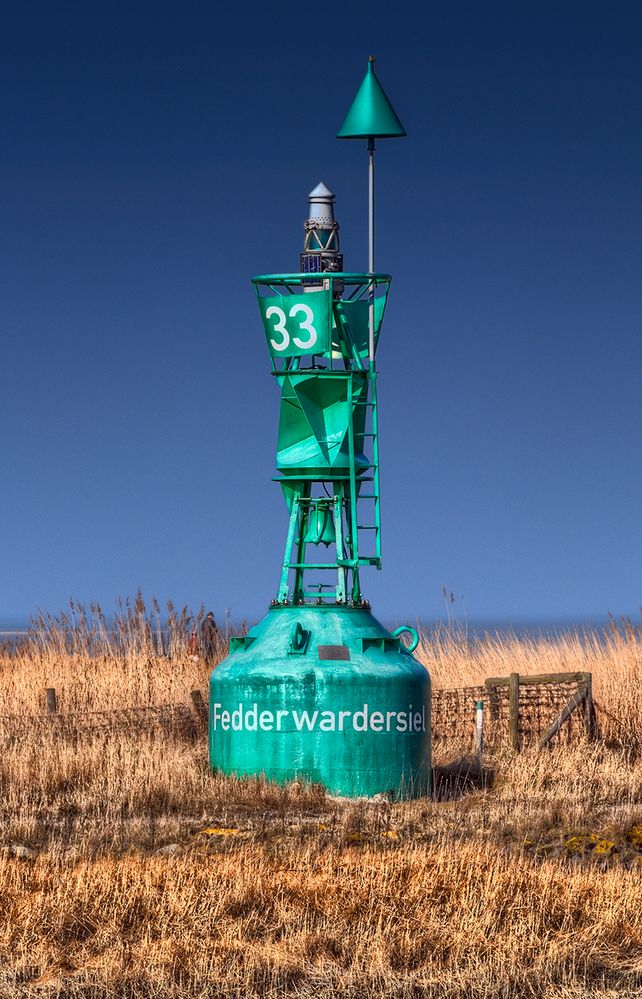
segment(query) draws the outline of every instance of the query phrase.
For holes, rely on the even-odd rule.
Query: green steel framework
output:
[[[264,275],[253,277],[272,358],[273,373],[281,386],[281,412],[277,450],[277,470],[290,515],[279,589],[274,605],[299,605],[310,601],[365,607],[360,584],[360,568],[367,565],[381,569],[381,532],[376,368],[371,350],[376,348],[391,278],[386,274],[328,272]],[[321,316],[322,329],[303,324],[306,335],[312,327],[316,338],[313,346],[293,347],[285,325],[288,302],[296,302],[290,311]],[[308,545],[333,547],[334,558],[308,558]],[[336,572],[336,584],[309,581],[311,573]],[[374,314],[374,344],[370,342],[370,314]],[[270,315],[277,313],[277,323],[270,322]],[[278,330],[278,339],[270,337]]]

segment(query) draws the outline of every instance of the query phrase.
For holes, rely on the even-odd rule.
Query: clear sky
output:
[[[296,269],[309,190],[321,179],[336,192],[346,270],[366,269],[366,156],[363,144],[333,138],[365,72],[369,53],[409,138],[378,144],[378,266],[395,277],[379,353],[384,571],[364,573],[364,592],[384,619],[443,616],[442,583],[473,620],[574,619],[635,612],[640,600],[641,455],[638,134],[640,4],[614,3],[301,4],[131,3],[12,4],[4,11],[0,44],[0,421],[0,620],[64,606],[69,596],[113,607],[116,596],[136,591],[254,619],[276,593],[287,519],[279,488],[272,481],[279,400],[249,279],[252,274]]]

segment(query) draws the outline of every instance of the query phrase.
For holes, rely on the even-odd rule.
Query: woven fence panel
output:
[[[93,734],[109,734],[118,732],[165,735],[176,738],[195,739],[202,727],[193,711],[185,704],[147,706],[100,711],[47,715],[28,715],[0,716],[0,739],[32,739],[39,736],[51,735],[71,739]]]
[[[507,685],[434,690],[432,696],[432,729],[434,741],[455,742],[463,747],[474,745],[476,702],[483,701],[484,717],[484,741],[487,746],[495,745],[507,740],[509,721],[509,690]],[[537,684],[521,684],[519,690],[519,732],[521,745],[526,746],[538,741],[565,706],[581,687],[581,681]],[[585,731],[584,716],[580,708],[562,727],[555,739],[563,742],[573,740]]]
[[[485,687],[468,687],[455,689],[433,690],[432,695],[432,737],[434,741],[447,741],[465,744],[474,742],[475,710],[477,700],[485,700],[487,692]]]
[[[519,730],[520,738],[526,745],[534,741],[542,735],[566,705],[581,687],[581,683],[555,683],[520,687]],[[586,729],[582,709],[575,712],[562,727],[555,741],[570,742]]]

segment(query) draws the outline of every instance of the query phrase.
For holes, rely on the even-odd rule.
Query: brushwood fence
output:
[[[144,735],[158,735],[190,740],[196,739],[203,730],[203,723],[197,712],[185,704],[169,704],[165,705],[123,708],[101,711],[59,713],[50,709],[46,715],[20,715],[0,716],[0,739],[5,743],[17,740],[32,739],[47,735],[74,740],[90,735],[110,735],[117,732]]]
[[[598,733],[590,673],[570,673],[531,675],[513,673],[509,676],[489,678],[480,686],[452,689],[433,690],[432,699],[432,734],[434,743],[456,745],[457,749],[473,748],[480,734],[476,726],[477,707],[481,704],[483,713],[483,738],[485,746],[492,747],[507,743],[516,750],[535,743],[544,746],[555,740],[570,742],[582,734],[594,739]],[[125,732],[133,734],[155,734],[191,740],[197,739],[207,731],[208,707],[199,689],[191,692],[191,703],[140,706],[100,711],[60,713],[56,689],[48,687],[45,692],[46,714],[0,716],[0,740],[32,739],[47,733],[70,739],[77,739],[90,734]]]
[[[592,694],[592,675],[586,672],[530,675],[513,673],[509,676],[488,678],[482,686],[433,691],[432,728],[434,741],[462,745],[475,743],[475,713],[478,702],[483,705],[484,742],[488,747],[507,742],[515,751],[536,743],[542,747],[556,740],[570,742],[581,736],[597,737],[597,720]]]

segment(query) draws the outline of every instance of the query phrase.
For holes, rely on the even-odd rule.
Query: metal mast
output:
[[[375,268],[375,139],[380,138],[402,138],[407,134],[376,76],[374,69],[375,56],[370,55],[368,61],[367,72],[339,131],[337,137],[345,139],[363,138],[367,139],[368,160],[368,270],[372,274]],[[371,295],[369,315],[369,364],[371,371],[375,368],[374,345],[374,305]]]

